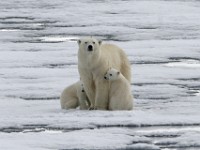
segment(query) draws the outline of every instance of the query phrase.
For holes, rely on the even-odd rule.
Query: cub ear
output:
[[[81,44],[81,40],[80,39],[76,42],[79,44]]]
[[[102,44],[102,40],[100,40],[98,42],[100,46]]]
[[[117,74],[118,75],[121,73],[118,71]]]

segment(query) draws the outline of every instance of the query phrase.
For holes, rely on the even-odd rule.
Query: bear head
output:
[[[104,76],[104,79],[109,80],[117,80],[119,77],[120,73],[121,72],[113,68],[110,68],[106,73]]]
[[[97,51],[98,50],[100,45],[101,45],[102,41],[96,39],[91,37],[86,38],[80,39],[78,40],[79,50],[90,53],[93,52]]]

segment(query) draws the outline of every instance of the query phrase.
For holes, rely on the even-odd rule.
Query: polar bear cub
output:
[[[104,77],[104,79],[108,80],[110,82],[109,95],[109,110],[132,110],[133,108],[133,97],[132,95],[129,81],[117,70],[113,68],[112,68],[108,70]]]
[[[90,104],[89,103],[88,97],[87,96],[83,87],[83,83],[80,81],[77,82],[65,88],[62,93],[60,99],[61,108],[64,109],[72,109],[77,107],[80,106],[80,109],[85,110],[83,109],[88,109]]]

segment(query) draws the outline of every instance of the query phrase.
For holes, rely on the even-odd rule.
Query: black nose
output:
[[[104,79],[107,79],[107,77],[104,77]]]
[[[92,51],[93,50],[93,46],[91,45],[88,46],[88,51]]]

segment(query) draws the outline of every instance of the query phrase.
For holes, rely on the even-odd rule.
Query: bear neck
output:
[[[97,67],[98,67],[100,60],[101,54],[99,50],[93,51],[95,52],[87,53],[81,52],[79,49],[78,54],[78,61],[80,61],[79,65],[84,66],[84,68],[93,69]]]

